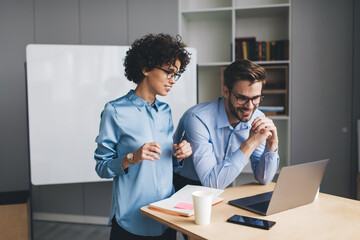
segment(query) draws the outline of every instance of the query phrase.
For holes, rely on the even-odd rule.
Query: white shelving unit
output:
[[[288,39],[291,45],[290,33],[291,31],[290,10],[291,6],[290,0],[179,0],[179,31],[186,45],[197,49],[198,65],[199,102],[210,101],[221,96],[221,85],[220,80],[223,68],[236,60],[235,49],[236,51],[235,39],[241,37],[256,37],[256,41],[275,41]],[[280,167],[289,165],[290,151],[290,103],[290,87],[291,83],[290,74],[291,65],[290,60],[283,60],[279,61],[254,61],[264,67],[273,66],[287,66],[286,74],[282,78],[286,87],[285,89],[272,91],[267,90],[264,103],[268,99],[267,105],[271,105],[271,99],[280,98],[275,94],[283,94],[283,104],[286,110],[281,115],[269,116],[275,123],[278,129],[280,145],[279,148],[280,160]],[[247,172],[251,171],[249,163],[245,170]],[[268,73],[273,69],[269,67]],[[289,52],[291,48],[289,45]]]

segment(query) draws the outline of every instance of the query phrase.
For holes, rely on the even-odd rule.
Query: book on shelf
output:
[[[266,61],[266,41],[257,41],[256,44],[256,51],[257,61]]]
[[[239,37],[235,39],[235,52],[236,56],[235,56],[237,60],[242,59],[247,59],[253,61],[266,61],[285,60],[289,60],[289,40],[264,41],[257,41],[255,37]]]
[[[187,185],[175,193],[169,198],[152,203],[149,205],[149,209],[155,210],[166,213],[176,215],[189,217],[194,215],[192,195],[193,192],[202,190],[209,191],[213,193],[213,201],[212,205],[222,202],[225,199],[218,196],[223,192],[223,190],[201,186],[191,185]]]
[[[279,40],[275,41],[271,41],[270,44],[271,45],[270,50],[270,54],[271,60],[288,60],[289,58],[289,40]]]
[[[235,46],[236,58],[239,59],[245,59],[255,61],[256,55],[256,38],[254,37],[246,37],[244,38],[236,38],[235,41]]]
[[[261,41],[262,47],[262,57],[261,61],[266,61],[266,41]]]
[[[277,55],[277,45],[276,41],[271,41],[270,44],[270,60],[273,61],[278,59],[276,59]]]
[[[272,116],[280,114],[284,112],[285,108],[282,106],[259,106],[258,109],[263,112],[266,116]]]
[[[268,61],[270,61],[271,57],[270,59],[270,42],[268,41],[264,42],[266,43],[266,51],[265,49],[266,53],[266,57],[265,60]]]

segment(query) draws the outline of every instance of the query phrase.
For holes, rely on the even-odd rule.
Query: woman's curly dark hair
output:
[[[147,71],[151,71],[156,67],[160,67],[167,64],[174,65],[177,59],[182,63],[178,72],[183,73],[190,60],[190,53],[184,49],[185,45],[181,42],[181,38],[178,34],[175,38],[166,34],[149,34],[135,41],[127,52],[124,62],[125,71],[125,75],[129,81],[133,81],[137,84],[141,82],[145,77],[143,74],[143,68]]]

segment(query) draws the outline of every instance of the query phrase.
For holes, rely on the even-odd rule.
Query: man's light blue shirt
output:
[[[230,125],[225,108],[225,100],[223,97],[213,101],[199,104],[189,109],[180,120],[178,127],[174,136],[174,141],[178,142],[183,132],[185,131],[185,138],[191,145],[193,153],[189,158],[184,160],[182,168],[174,170],[182,176],[190,179],[199,181],[205,186],[216,188],[223,189],[233,182],[249,161],[240,149],[241,144],[245,142],[249,136],[251,125],[255,118],[265,116],[262,112],[256,109],[251,119],[247,122],[240,122],[234,128]],[[251,166],[256,180],[263,184],[269,183],[273,178],[276,173],[279,161],[278,151],[272,152],[267,149],[264,142],[253,152],[250,158]]]
[[[172,181],[173,171],[173,167],[179,166],[178,162],[172,157],[173,151],[173,126],[170,107],[165,103],[161,102],[156,99],[153,105],[139,97],[131,90],[128,94],[120,98],[107,103],[101,115],[100,130],[99,134],[96,139],[97,144],[97,148],[95,152],[96,168],[97,174],[102,178],[113,178],[113,190],[109,224],[111,224],[112,217],[115,216],[118,224],[123,228],[129,232],[137,235],[150,236],[157,236],[162,235],[167,227],[145,216],[140,213],[140,208],[153,202],[170,197],[174,191]],[[159,160],[153,161],[145,160],[137,164],[130,166],[125,172],[122,167],[122,160],[125,155],[138,149],[144,144],[150,142],[156,142],[160,145],[162,153]]]

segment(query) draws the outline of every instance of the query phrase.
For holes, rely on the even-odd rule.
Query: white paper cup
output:
[[[210,223],[211,211],[213,196],[212,192],[208,191],[196,191],[192,193],[194,209],[195,219],[195,223],[199,225],[206,225]]]

